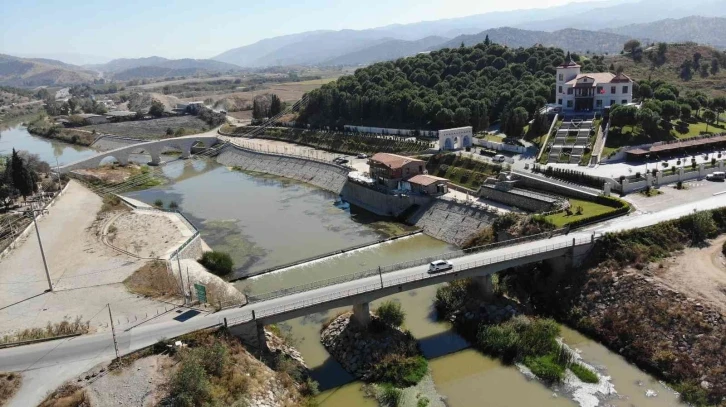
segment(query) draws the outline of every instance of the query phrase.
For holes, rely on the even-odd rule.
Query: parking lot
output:
[[[658,189],[663,193],[656,196],[648,197],[641,193],[634,193],[627,195],[624,199],[634,204],[636,210],[646,212],[655,212],[675,206],[708,198],[721,193],[726,194],[726,182],[710,181],[704,179],[700,180],[694,180],[683,183],[684,189],[678,190],[675,183]]]

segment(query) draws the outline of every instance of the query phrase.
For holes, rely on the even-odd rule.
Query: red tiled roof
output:
[[[371,157],[371,161],[377,162],[382,164],[390,168],[394,169],[398,169],[411,162],[418,162],[423,165],[424,161],[413,158],[408,157],[394,154],[386,153],[377,153]]]
[[[424,186],[428,186],[435,183],[442,181],[448,182],[448,179],[424,174],[419,174],[409,179],[408,182],[414,184]]]

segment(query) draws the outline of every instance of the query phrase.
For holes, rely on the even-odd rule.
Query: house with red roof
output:
[[[620,104],[631,104],[633,100],[633,79],[622,73],[614,74],[609,72],[599,73],[581,73],[581,66],[571,60],[557,67],[556,77],[555,102],[565,113],[570,112],[582,113],[591,112],[601,112],[605,109]]]

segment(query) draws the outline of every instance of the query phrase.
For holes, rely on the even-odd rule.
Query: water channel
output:
[[[335,203],[336,197],[332,194],[301,183],[270,177],[233,171],[212,161],[189,160],[175,162],[162,167],[170,182],[162,186],[127,194],[148,203],[160,198],[167,204],[173,200],[201,231],[203,237],[212,248],[233,253],[239,274],[269,267],[379,239],[402,230],[398,226]],[[469,348],[464,340],[452,332],[448,323],[437,322],[433,304],[436,287],[429,287],[388,297],[401,303],[406,313],[406,326],[420,342],[422,350],[430,360],[431,371],[437,391],[447,398],[447,406],[464,407],[477,405],[500,406],[668,406],[679,405],[674,393],[603,346],[566,327],[562,328],[564,342],[579,352],[584,361],[596,367],[601,374],[608,376],[617,393],[603,400],[580,400],[578,404],[568,395],[529,379],[514,367],[506,366]],[[261,293],[401,261],[438,254],[454,249],[447,244],[424,235],[410,237],[362,249],[238,282],[238,288],[254,293]],[[323,392],[318,399],[322,406],[376,406],[375,402],[362,396],[361,386],[330,357],[318,340],[322,323],[345,309],[334,309],[281,323],[280,328],[290,336],[310,367]],[[31,136],[21,126],[0,132],[0,151],[5,155],[12,147],[38,154],[45,161],[66,163],[94,154],[93,150]],[[648,390],[655,392],[655,397],[645,396]]]

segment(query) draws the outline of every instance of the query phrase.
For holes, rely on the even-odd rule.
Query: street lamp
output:
[[[43,212],[43,209],[39,209],[32,208],[32,202],[31,205],[31,210],[33,218],[33,222],[34,224],[42,258],[47,279],[49,286],[49,290],[47,291],[54,292],[53,288],[46,259],[38,226],[35,212],[38,211]]]

